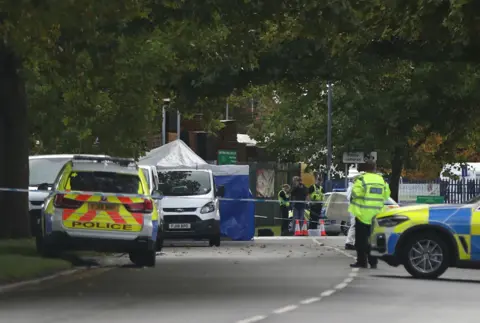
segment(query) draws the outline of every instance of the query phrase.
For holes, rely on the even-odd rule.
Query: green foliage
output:
[[[360,75],[350,82],[346,81],[335,82],[333,92],[333,134],[334,154],[339,162],[344,151],[379,151],[380,166],[390,168],[393,154],[400,154],[404,165],[431,133],[441,134],[447,138],[437,150],[438,157],[445,161],[451,161],[456,157],[455,148],[460,142],[471,139],[478,131],[479,116],[477,110],[478,94],[478,71],[476,67],[468,64],[453,63],[435,64],[429,63],[415,64],[410,61],[395,61],[387,60],[368,68],[368,74]],[[251,133],[271,151],[276,153],[285,161],[309,161],[312,156],[318,155],[317,163],[325,163],[327,95],[321,89],[326,89],[325,83],[313,79],[310,83],[299,86],[305,94],[301,96],[298,90],[282,86],[277,87],[282,102],[271,107],[264,106],[264,117]]]

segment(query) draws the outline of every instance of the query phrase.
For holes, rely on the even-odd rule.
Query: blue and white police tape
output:
[[[86,191],[63,191],[43,190],[31,189],[5,188],[0,188],[0,192],[19,192],[23,193],[38,192],[42,192],[50,194],[54,193],[59,194],[74,194],[81,195],[104,196],[129,197],[151,198],[154,199],[162,199],[166,196],[153,196],[142,194],[135,194],[113,193],[94,192]],[[253,202],[259,202],[274,203],[278,204],[280,202],[275,199],[269,199],[247,198],[224,198],[220,197],[222,198],[217,198],[221,201],[230,201]],[[295,201],[289,201],[290,203],[319,204],[323,204],[324,201]],[[187,197],[190,199],[204,199],[204,197],[192,195]],[[342,202],[334,202],[337,203],[344,203]]]
[[[154,195],[136,194],[112,193],[95,192],[85,191],[61,191],[45,190],[29,189],[7,188],[0,188],[0,192],[19,192],[23,193],[38,192],[62,194],[92,195],[93,196],[105,196],[128,197],[132,197],[149,198],[157,200],[161,200],[165,197],[164,195],[158,196]],[[217,200],[224,201],[256,202],[267,203],[274,203],[278,204],[280,202],[276,199],[270,199],[248,198],[229,198],[221,197]],[[301,203],[310,205],[315,204],[325,204],[325,201],[293,200],[288,201],[292,204],[301,204]],[[331,201],[327,204],[349,204],[349,201]],[[191,199],[204,199],[205,197],[200,195],[198,196],[193,195],[189,195],[188,198]],[[445,208],[451,208],[451,206],[446,205]],[[442,207],[437,207],[438,209]]]
[[[224,201],[233,201],[254,202],[276,203],[278,204],[280,202],[276,199],[268,199],[248,198],[219,198],[219,200]],[[317,204],[323,204],[326,202],[324,201],[319,201],[293,200],[288,201],[291,203]],[[347,204],[347,202],[333,202],[336,203],[343,203]]]
[[[53,193],[60,194],[71,194],[84,195],[101,196],[105,196],[128,197],[139,197],[143,198],[162,199],[164,196],[153,196],[142,194],[134,194],[112,193],[93,192],[87,191],[61,191],[45,190],[29,189],[7,188],[0,188],[0,192],[20,192],[22,193],[39,192],[51,194]]]

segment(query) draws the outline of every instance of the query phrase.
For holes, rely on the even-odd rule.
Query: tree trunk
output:
[[[401,174],[403,169],[404,161],[404,150],[397,146],[394,150],[391,163],[391,167],[392,173],[391,171],[390,181],[389,185],[391,190],[391,196],[398,204],[399,200],[399,185]]]
[[[26,96],[24,80],[20,77],[19,72],[21,65],[20,61],[11,50],[4,45],[0,43],[0,188],[9,188],[28,189],[29,170],[28,157],[29,153],[28,140],[28,129]],[[29,213],[28,192],[10,192],[0,191],[0,238],[22,238],[31,236],[29,221]]]

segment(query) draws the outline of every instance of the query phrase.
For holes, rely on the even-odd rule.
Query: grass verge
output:
[[[72,264],[66,260],[43,258],[39,256],[36,252],[34,239],[21,239],[17,240],[0,240],[0,284],[4,284],[42,277],[53,274],[57,272],[73,268]]]
[[[270,229],[274,232],[274,236],[281,236],[281,226],[258,226],[260,227],[256,227],[255,237],[256,236],[258,236],[258,229]]]

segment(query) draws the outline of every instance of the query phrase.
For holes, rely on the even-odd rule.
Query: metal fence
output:
[[[477,196],[480,195],[480,180],[476,179],[448,180],[443,180],[439,179],[432,181],[427,181],[403,179],[402,180],[399,187],[399,197],[400,203],[415,203],[418,196],[440,196],[444,197],[445,203],[457,204],[464,203]]]

